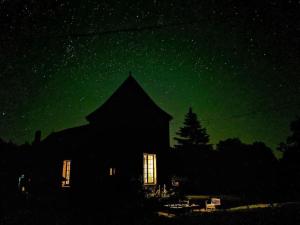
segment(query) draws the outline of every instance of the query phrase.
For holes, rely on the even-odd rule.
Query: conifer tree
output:
[[[176,134],[179,136],[174,138],[177,142],[177,143],[174,148],[181,149],[191,148],[196,149],[209,149],[210,145],[208,144],[209,140],[209,136],[207,133],[205,128],[203,128],[200,122],[197,117],[197,114],[193,112],[191,107],[190,106],[188,113],[185,115],[184,126],[180,128],[178,132]]]

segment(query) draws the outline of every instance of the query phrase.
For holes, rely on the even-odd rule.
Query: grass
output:
[[[300,204],[293,203],[277,204],[270,205],[268,204],[255,204],[243,206],[236,205],[229,210],[227,209],[209,213],[194,213],[184,214],[168,217],[165,215],[159,216],[157,212],[159,206],[156,201],[148,201],[141,204],[137,204],[132,201],[120,201],[125,204],[119,204],[109,201],[110,205],[104,204],[103,199],[89,198],[85,197],[83,201],[79,201],[77,198],[68,203],[68,199],[51,197],[42,199],[37,199],[31,202],[25,201],[15,201],[9,200],[3,201],[6,196],[2,196],[0,203],[0,225],[94,225],[98,224],[105,225],[123,225],[127,224],[134,225],[226,225],[278,225],[295,225],[300,224]],[[207,199],[207,196],[196,196],[192,199]],[[235,202],[235,198],[228,198]]]
[[[293,225],[300,224],[300,207],[293,205],[293,206],[273,208],[260,208],[250,209],[239,211],[234,211],[230,212],[226,211],[210,213],[193,215],[189,216],[184,216],[178,217],[172,221],[169,219],[169,225],[185,224],[192,225],[229,225],[277,225]]]
[[[184,224],[189,225],[252,225],[293,225],[300,224],[300,206],[295,204],[290,204],[279,207],[267,208],[256,208],[233,211],[222,211],[211,213],[207,213],[183,215],[170,218],[162,217],[152,212],[139,209],[127,208],[129,209],[113,209],[105,210],[96,208],[69,208],[53,209],[50,205],[42,207],[25,207],[17,208],[6,213],[0,217],[0,225],[37,225],[41,224],[46,225],[94,225],[99,224],[122,225],[126,224],[135,225],[180,225]]]

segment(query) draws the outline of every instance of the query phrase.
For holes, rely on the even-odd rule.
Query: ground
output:
[[[30,225],[36,225],[40,224],[47,225],[81,225],[108,224],[112,225],[116,224],[145,225],[175,225],[179,224],[194,225],[228,225],[270,225],[291,225],[300,224],[300,204],[287,204],[280,207],[266,208],[244,209],[232,211],[223,211],[207,213],[182,215],[170,218],[159,216],[155,211],[138,207],[129,207],[119,206],[107,208],[99,208],[96,206],[63,207],[65,206],[58,207],[50,204],[32,206],[24,205],[17,206],[5,211],[0,218],[0,225]]]

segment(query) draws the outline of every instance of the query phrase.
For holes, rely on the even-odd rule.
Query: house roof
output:
[[[97,109],[86,117],[86,118],[90,123],[95,122],[99,120],[103,120],[103,118],[109,118],[109,115],[114,114],[117,112],[119,113],[130,110],[132,111],[152,113],[157,115],[168,120],[172,120],[172,117],[158,106],[154,102],[132,76],[131,73],[129,76],[121,85],[104,104]]]
[[[89,125],[81,125],[83,126],[74,127],[70,128],[55,132],[53,132],[45,138],[42,142],[43,143],[61,144],[62,143],[70,143],[74,142],[74,138],[77,139],[85,140],[85,139],[89,134]]]

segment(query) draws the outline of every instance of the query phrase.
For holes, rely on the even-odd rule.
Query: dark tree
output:
[[[248,198],[253,199],[257,198],[261,199],[268,198],[269,201],[271,196],[272,197],[277,194],[275,185],[277,166],[277,160],[271,149],[266,146],[263,142],[255,142],[252,144],[247,144],[243,143],[237,138],[220,141],[217,146],[217,150],[220,154],[219,177],[222,181],[220,187],[223,190],[228,193],[235,193]]]
[[[289,167],[297,167],[293,169],[298,169],[299,171],[299,167],[298,165],[300,162],[300,118],[298,118],[298,119],[290,123],[290,129],[292,133],[288,138],[287,137],[286,143],[281,143],[279,147],[279,150],[283,152],[283,155],[282,162],[286,164],[289,164]]]
[[[291,121],[290,128],[292,134],[287,138],[286,143],[281,143],[279,149],[280,150],[283,152],[283,160],[297,160],[299,159],[300,149],[300,118],[298,118],[298,119],[292,122]]]
[[[176,134],[180,137],[177,137],[173,138],[177,141],[177,145],[175,145],[175,148],[180,149],[206,149],[210,148],[210,145],[208,144],[209,140],[209,136],[207,133],[205,128],[203,128],[200,122],[197,117],[197,114],[193,112],[191,107],[190,106],[188,113],[185,115],[184,126],[180,128],[178,132]]]
[[[230,138],[219,142],[216,147],[217,152],[220,154],[220,164],[218,165],[219,173],[219,179],[222,181],[219,187],[225,193],[229,194],[230,193],[239,194],[244,194],[246,187],[247,189],[248,183],[247,185],[248,179],[246,173],[248,165],[249,147],[248,145],[243,143],[237,138]]]
[[[181,127],[177,133],[178,136],[174,138],[177,142],[173,151],[172,154],[174,158],[174,166],[173,171],[177,177],[181,177],[184,182],[183,188],[184,192],[190,192],[194,193],[198,192],[204,193],[202,192],[213,191],[209,181],[215,177],[214,171],[207,169],[211,166],[209,166],[215,159],[214,151],[211,151],[212,147],[209,143],[209,136],[206,131],[202,126],[196,115],[190,107],[188,112],[185,116],[183,127]]]
[[[273,152],[273,151],[262,142],[255,142],[249,146],[250,148],[248,161],[249,165],[248,174],[248,182],[251,187],[249,190],[254,196],[262,198],[266,200],[277,199],[279,194],[278,185],[278,161]]]
[[[283,151],[283,156],[281,160],[282,180],[282,187],[286,193],[287,191],[291,197],[294,193],[293,197],[300,198],[299,190],[300,188],[300,183],[299,179],[300,175],[300,117],[290,124],[291,135],[287,137],[286,143],[280,143],[279,150]]]

